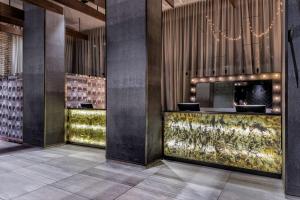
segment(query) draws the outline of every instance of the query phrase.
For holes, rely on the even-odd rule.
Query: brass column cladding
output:
[[[228,166],[239,168],[252,170],[269,173],[278,174],[282,174],[281,121],[281,115],[232,114],[194,113],[171,112],[165,114],[164,131],[164,154],[167,156]]]
[[[65,142],[64,122],[65,96],[65,66],[64,62],[65,44],[65,25],[64,16],[48,10],[46,10],[45,33],[45,73],[44,77],[45,85],[45,128],[45,146],[49,146],[59,144]]]

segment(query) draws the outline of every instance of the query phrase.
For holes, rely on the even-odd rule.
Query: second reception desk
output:
[[[282,146],[281,123],[281,115],[255,114],[221,113],[182,112],[166,112],[164,118],[164,153],[166,157],[190,161],[210,164],[249,171],[268,174],[281,175],[282,171]]]
[[[67,142],[90,146],[100,147],[104,148],[106,145],[106,110],[84,109],[66,109],[66,120],[65,124],[66,128],[66,140]]]

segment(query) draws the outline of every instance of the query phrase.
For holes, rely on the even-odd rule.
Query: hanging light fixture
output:
[[[259,39],[260,38],[270,33],[270,31],[274,28],[276,20],[280,15],[280,14],[284,12],[283,9],[283,3],[281,0],[280,2],[275,15],[272,20],[268,28],[266,28],[263,32],[259,33],[255,32],[255,29],[248,18],[246,19],[249,27],[250,32],[252,36]],[[218,42],[221,40],[220,36],[229,41],[237,41],[242,39],[242,35],[240,34],[236,37],[232,37],[227,34],[226,31],[223,31],[220,29],[214,24],[212,18],[211,20],[207,14],[205,17],[207,20],[208,25],[209,23],[210,29],[210,30],[213,34],[213,36],[216,42]]]

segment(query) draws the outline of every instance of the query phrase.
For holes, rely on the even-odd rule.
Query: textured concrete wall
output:
[[[65,25],[63,16],[29,4],[25,4],[24,9],[25,13],[24,30],[24,117],[24,128],[23,132],[24,138],[24,142],[33,145],[43,147],[64,142],[64,55]]]
[[[157,158],[161,156],[161,134],[160,99],[161,41],[161,4],[161,0],[111,0],[107,2],[107,63],[107,158],[117,160],[145,165]]]
[[[44,146],[44,77],[44,52],[44,29],[45,13],[44,9],[31,5],[25,3],[24,9],[25,13],[24,30],[24,39],[23,43],[24,47],[23,56],[23,75],[24,101],[23,132],[24,142],[33,145],[40,146]]]
[[[286,163],[285,168],[285,180],[286,194],[291,195],[300,196],[300,88],[297,88],[293,60],[292,61],[291,47],[287,40],[286,41],[286,74],[286,109],[285,122],[286,132],[285,139],[286,143],[285,149],[286,153],[285,160]],[[300,12],[300,1],[296,0],[287,0],[287,14],[286,33],[291,27],[295,27],[294,39],[293,39],[298,67],[300,67]]]

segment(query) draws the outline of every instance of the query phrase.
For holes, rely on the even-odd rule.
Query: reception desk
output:
[[[66,129],[66,141],[72,143],[90,146],[101,147],[105,147],[106,143],[106,110],[84,109],[66,109],[65,113],[66,119],[65,123]]]
[[[269,175],[280,176],[282,172],[282,146],[281,123],[281,115],[265,114],[231,113],[216,113],[194,112],[168,112],[164,114],[164,154],[166,158],[196,162],[226,168],[265,174]]]

